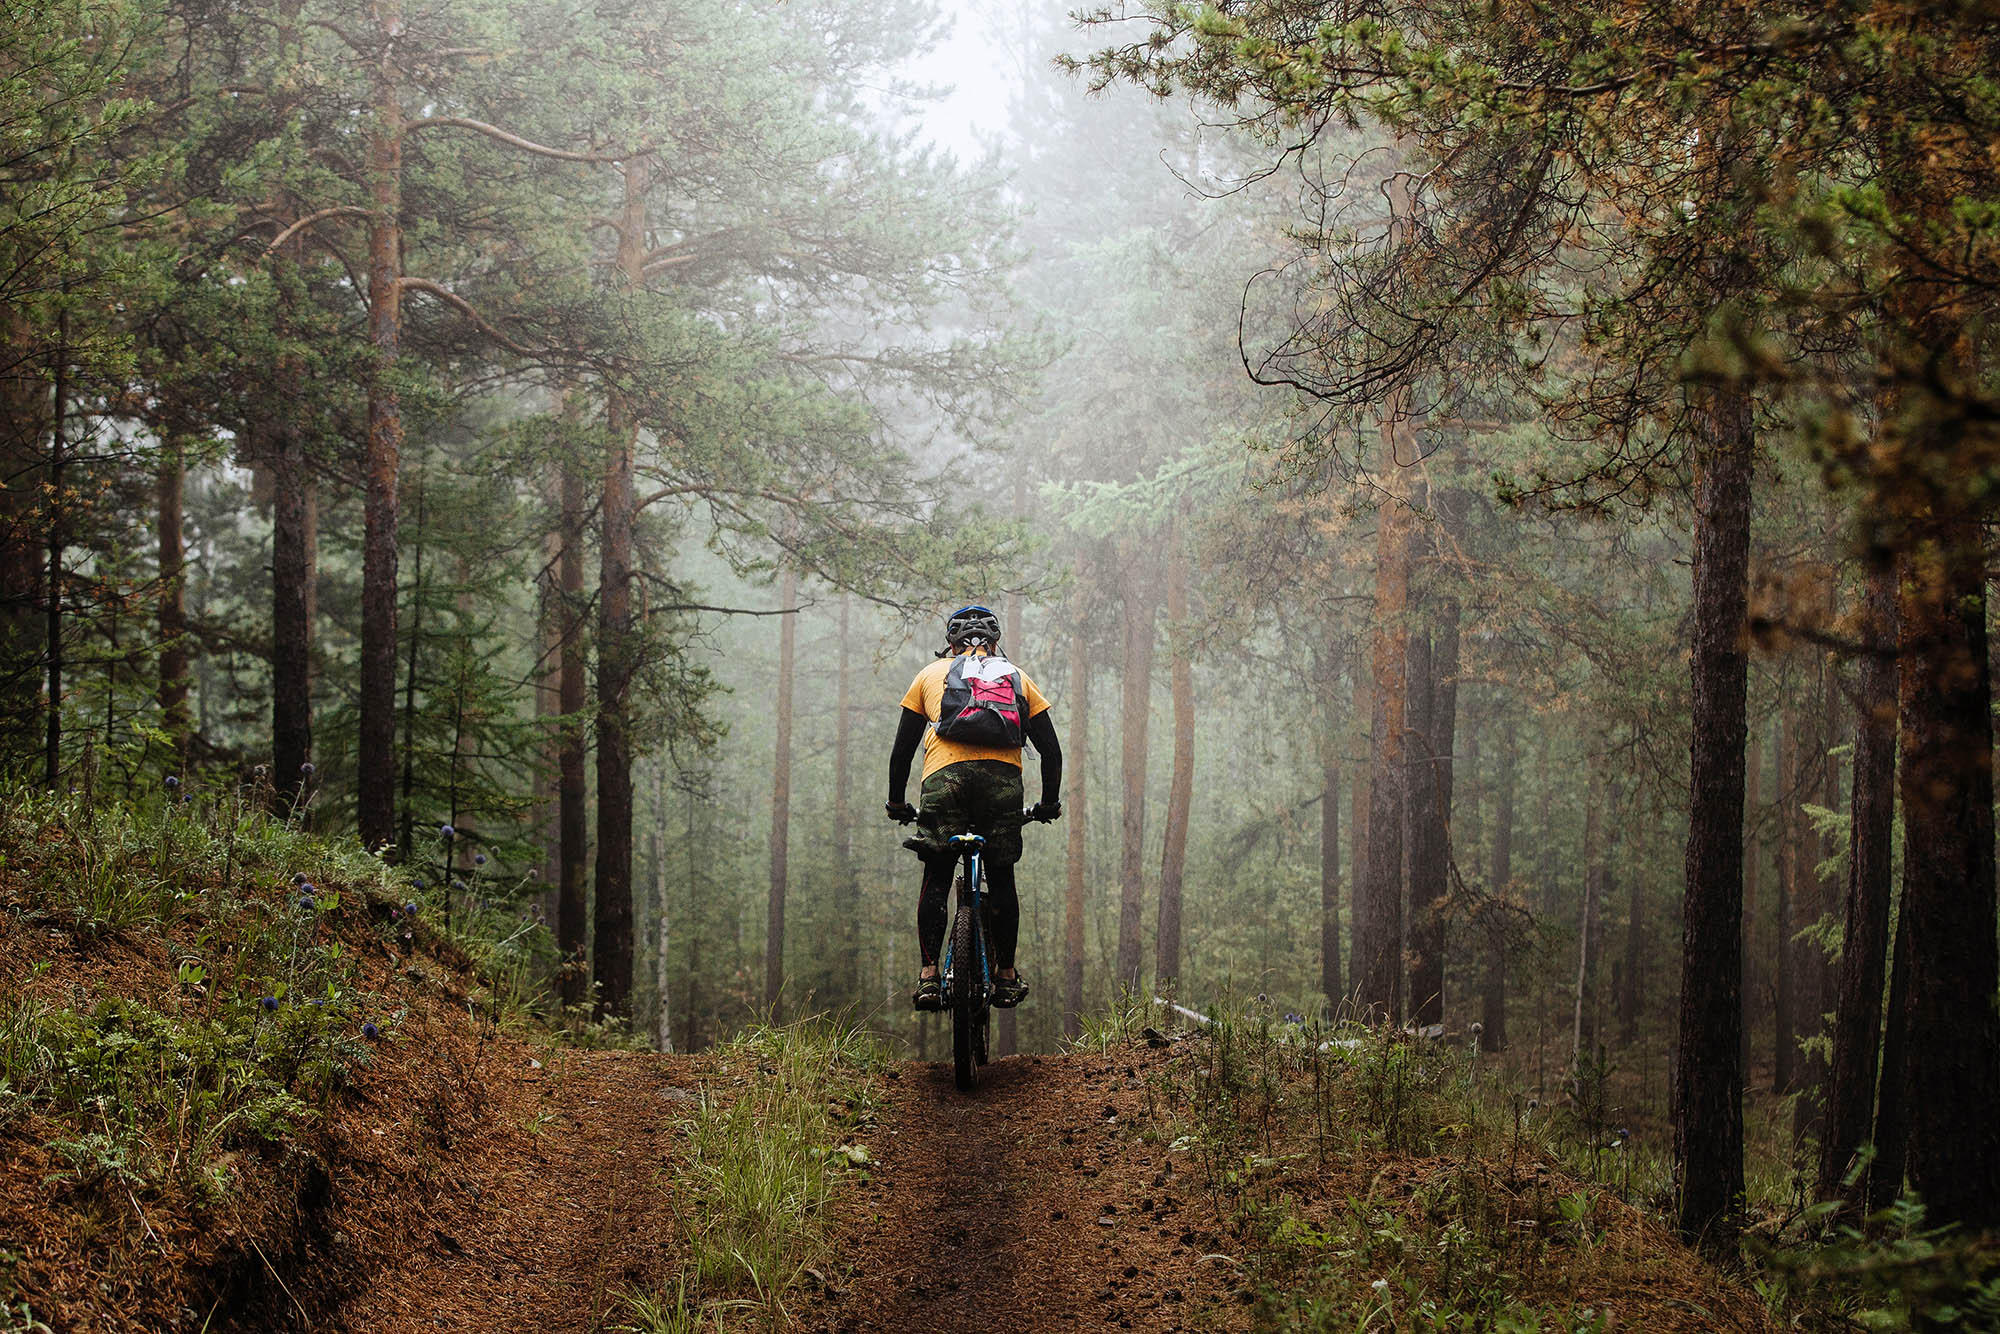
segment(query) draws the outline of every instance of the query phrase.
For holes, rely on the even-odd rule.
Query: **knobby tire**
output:
[[[979,980],[980,968],[978,929],[964,895],[964,882],[961,878],[957,885],[959,897],[951,928],[951,949],[955,975],[952,981],[953,1045],[956,1087],[961,1091],[970,1091],[975,1087],[983,1042],[978,1032],[980,1013]]]

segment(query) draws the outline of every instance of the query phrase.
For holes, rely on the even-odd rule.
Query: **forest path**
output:
[[[680,1105],[693,1100],[700,1067],[690,1058],[628,1052],[553,1049],[531,1054],[510,1042],[497,1045],[471,1074],[483,1083],[482,1111],[474,1123],[462,1126],[448,1163],[451,1181],[419,1219],[402,1210],[368,1211],[385,1224],[382,1235],[354,1240],[385,1260],[379,1275],[341,1307],[337,1327],[374,1334],[436,1334],[440,1331],[588,1334],[629,1320],[623,1292],[658,1289],[671,1271],[676,1228],[669,1182]]]
[[[1122,1047],[1103,1057],[1085,1053],[1005,1058],[985,1068],[975,1092],[957,1092],[949,1063],[907,1063],[894,1069],[877,1129],[864,1137],[877,1162],[866,1182],[845,1193],[836,1212],[840,1270],[792,1306],[806,1328],[831,1334],[897,1328],[1080,1328],[1106,1325],[1145,1330],[1248,1327],[1248,1306],[1237,1304],[1238,1272],[1220,1255],[1214,1210],[1165,1146],[1138,1134],[1147,1109],[1144,1075],[1164,1054]]]

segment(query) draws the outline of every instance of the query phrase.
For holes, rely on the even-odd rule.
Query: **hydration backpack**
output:
[[[969,653],[957,657],[946,674],[936,731],[937,736],[962,744],[999,748],[1017,748],[1023,746],[1026,699],[1020,670],[998,654],[976,655]]]

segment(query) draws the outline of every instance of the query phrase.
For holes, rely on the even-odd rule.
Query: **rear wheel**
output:
[[[951,929],[951,951],[954,963],[951,990],[955,1077],[958,1090],[969,1091],[976,1086],[978,1065],[983,1062],[984,1036],[983,1030],[984,1008],[979,992],[983,961],[979,954],[981,942],[970,906],[962,897],[957,906]]]

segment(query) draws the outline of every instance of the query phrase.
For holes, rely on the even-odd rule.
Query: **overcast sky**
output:
[[[990,135],[1004,128],[1009,93],[1015,78],[1013,62],[1000,43],[998,26],[1015,6],[1007,0],[940,0],[940,10],[953,20],[950,35],[936,49],[905,67],[906,76],[917,82],[951,86],[952,92],[940,103],[921,108],[923,135],[967,161],[980,153],[980,135]],[[1028,0],[1060,24],[1064,36],[1072,32],[1065,16],[1080,0]],[[1054,54],[1051,50],[1039,56],[1044,62]]]

